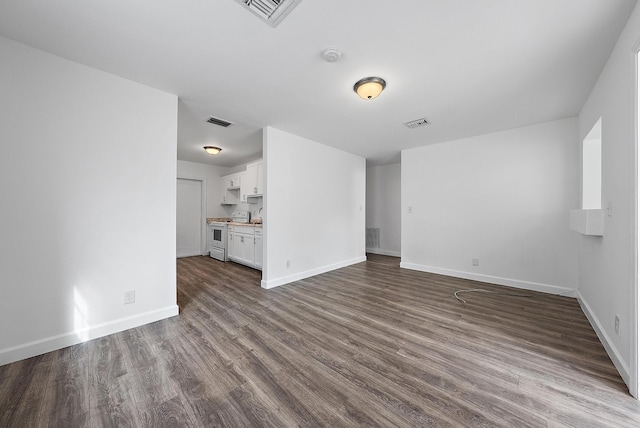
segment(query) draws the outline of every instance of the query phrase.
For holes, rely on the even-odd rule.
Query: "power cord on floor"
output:
[[[465,300],[458,296],[458,293],[476,292],[480,292],[496,294],[500,294],[505,296],[520,297],[532,297],[532,295],[515,294],[489,290],[481,289],[466,289],[462,290],[459,290],[453,293],[455,298],[460,301],[467,304],[466,300]]]

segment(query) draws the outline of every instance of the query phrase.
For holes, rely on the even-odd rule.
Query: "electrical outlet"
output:
[[[124,304],[131,304],[135,302],[135,290],[131,290],[129,291],[125,291],[124,294]]]
[[[479,266],[479,259],[474,258],[473,260],[472,258],[472,265],[475,266]]]
[[[620,336],[620,332],[619,317],[618,315],[615,315],[614,327],[616,335],[619,336]]]
[[[291,264],[290,260],[286,260],[286,268],[290,268],[290,264]]]

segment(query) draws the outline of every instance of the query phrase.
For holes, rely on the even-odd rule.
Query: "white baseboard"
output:
[[[369,253],[381,255],[391,256],[396,257],[401,257],[401,253],[399,252],[386,250],[378,248],[366,248],[366,252]]]
[[[297,273],[283,277],[270,280],[261,280],[261,286],[263,288],[268,289],[283,285],[317,275],[351,265],[366,261],[366,256],[362,256],[356,258],[309,270]]]
[[[399,267],[408,269],[438,274],[448,276],[501,285],[523,289],[570,297],[576,297],[577,290],[560,286],[506,278],[475,273],[448,269],[410,263],[401,262]]]
[[[0,365],[3,365],[42,354],[60,349],[93,339],[105,336],[177,315],[179,311],[178,305],[172,306],[101,324],[84,328],[80,331],[74,331],[0,350]]]
[[[628,388],[631,380],[629,366],[624,361],[620,354],[608,335],[597,317],[589,305],[583,298],[578,290],[577,299],[582,309],[605,349],[608,355]]]

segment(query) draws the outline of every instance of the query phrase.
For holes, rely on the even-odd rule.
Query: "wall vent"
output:
[[[366,228],[366,247],[369,248],[380,248],[380,228]]]
[[[415,120],[408,122],[404,123],[408,128],[412,129],[428,125],[430,124],[425,117],[420,119]]]
[[[237,0],[235,1],[242,4],[257,16],[272,27],[276,27],[293,9],[301,0]]]
[[[235,123],[227,121],[226,120],[210,116],[207,120],[207,122],[213,124],[224,127],[227,127]]]

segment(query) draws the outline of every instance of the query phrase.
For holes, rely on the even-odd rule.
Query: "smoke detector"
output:
[[[266,23],[275,28],[294,8],[301,0],[235,0],[248,9]]]
[[[324,60],[330,63],[338,62],[341,58],[342,53],[339,48],[333,47],[328,47],[322,52],[322,56]]]

